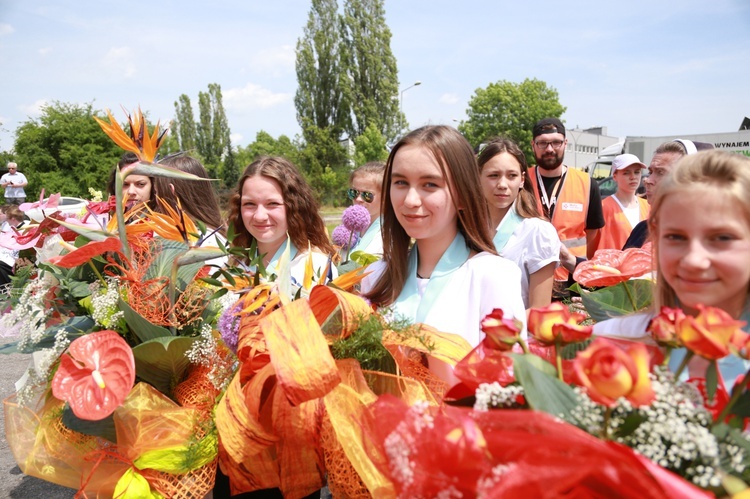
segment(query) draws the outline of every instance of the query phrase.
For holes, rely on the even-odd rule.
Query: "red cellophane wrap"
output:
[[[475,412],[468,408],[444,406],[438,408],[423,406],[417,411],[395,397],[383,395],[361,419],[372,459],[393,482],[398,497],[434,497],[444,491],[458,491],[465,497],[508,498],[606,497],[661,498],[685,497],[700,498],[713,496],[643,458],[630,449],[614,442],[600,440],[571,425],[544,413],[523,410],[503,410]]]

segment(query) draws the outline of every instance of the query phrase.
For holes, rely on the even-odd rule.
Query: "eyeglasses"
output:
[[[563,146],[564,141],[557,140],[555,141],[550,141],[552,142],[544,141],[536,141],[535,144],[538,147],[543,150],[545,150],[550,146],[551,146],[556,150]]]
[[[374,200],[374,193],[366,191],[361,191],[351,188],[347,192],[348,198],[353,201],[357,199],[361,195],[362,199],[367,203],[372,203]]]

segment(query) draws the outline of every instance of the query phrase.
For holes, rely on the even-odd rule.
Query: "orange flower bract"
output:
[[[592,287],[611,286],[648,273],[652,270],[652,257],[650,249],[638,248],[632,248],[624,251],[612,249],[599,250],[595,254],[593,259],[583,262],[577,266],[573,276],[575,281],[586,287]]]

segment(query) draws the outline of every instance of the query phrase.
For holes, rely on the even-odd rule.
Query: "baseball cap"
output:
[[[622,154],[615,157],[612,163],[612,174],[616,171],[624,169],[632,165],[639,165],[643,168],[648,168],[643,162],[642,163],[636,155],[630,154]]]
[[[566,133],[564,125],[562,123],[558,118],[544,118],[535,124],[532,130],[533,138],[535,138],[540,135],[550,133],[561,133],[564,137]]]

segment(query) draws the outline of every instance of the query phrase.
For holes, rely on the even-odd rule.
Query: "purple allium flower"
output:
[[[239,327],[240,321],[240,316],[238,314],[242,308],[242,300],[240,300],[234,305],[226,309],[221,315],[218,320],[217,326],[223,341],[232,352],[237,353]]]
[[[331,237],[334,244],[346,250],[355,245],[359,239],[358,233],[354,232],[354,233],[345,226],[343,225],[338,225],[333,231]]]
[[[344,210],[342,217],[342,223],[351,231],[361,233],[365,231],[369,226],[371,222],[371,218],[369,212],[364,206],[358,205],[352,205]]]

